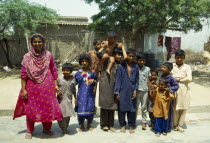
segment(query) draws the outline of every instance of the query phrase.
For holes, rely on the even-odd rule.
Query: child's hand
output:
[[[22,90],[22,94],[21,95],[23,99],[27,99],[28,98],[28,94],[26,90]]]
[[[120,94],[117,94],[116,99],[119,100],[120,98]]]
[[[133,99],[137,98],[136,97],[136,89],[133,94],[132,100]]]
[[[57,96],[63,95],[62,94],[62,93],[60,89],[57,89],[56,92],[57,92]]]
[[[87,83],[90,84],[92,84],[94,81],[94,79],[89,79]]]
[[[167,91],[171,90],[167,87],[167,88],[164,89]]]
[[[158,87],[157,85],[153,85],[155,89]]]
[[[122,46],[123,48],[122,43],[118,43],[117,47],[120,48],[122,48]]]

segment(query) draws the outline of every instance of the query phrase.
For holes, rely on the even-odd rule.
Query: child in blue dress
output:
[[[80,127],[80,129],[79,129],[81,132],[84,131],[84,120],[87,119],[87,128],[88,130],[92,130],[91,125],[93,120],[95,109],[95,101],[94,86],[96,86],[97,82],[97,77],[95,72],[91,71],[90,67],[91,65],[91,61],[90,56],[86,54],[82,54],[79,58],[79,63],[82,67],[80,70],[79,69],[75,75],[75,81],[77,85],[78,83],[77,103],[78,109],[77,108],[78,115],[78,119]]]

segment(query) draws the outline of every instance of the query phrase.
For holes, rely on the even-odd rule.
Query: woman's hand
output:
[[[22,95],[21,95],[23,99],[27,99],[28,98],[28,94],[25,88],[23,91],[22,89]]]

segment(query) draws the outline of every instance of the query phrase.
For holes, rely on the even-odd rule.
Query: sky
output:
[[[83,0],[27,0],[30,2],[28,3],[34,2],[42,5],[52,9],[56,10],[58,14],[60,14],[62,16],[82,16],[87,17],[89,18],[89,22],[93,21],[90,19],[92,15],[97,14],[99,12],[98,5],[94,3],[88,4]]]

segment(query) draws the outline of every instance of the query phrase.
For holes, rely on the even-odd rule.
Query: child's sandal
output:
[[[32,134],[30,133],[26,133],[25,138],[28,139],[32,139]]]

